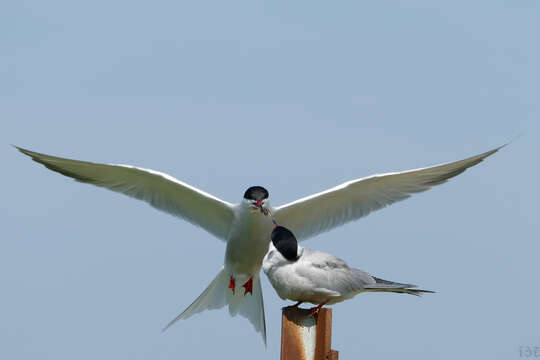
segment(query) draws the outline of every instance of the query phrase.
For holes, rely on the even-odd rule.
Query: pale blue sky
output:
[[[207,312],[176,325],[163,334],[160,329],[196,298],[221,267],[225,245],[198,228],[134,200],[54,174],[9,147],[12,143],[41,152],[90,161],[132,164],[162,171],[233,203],[239,201],[248,185],[263,185],[269,190],[272,204],[278,205],[358,177],[456,160],[497,147],[519,134],[523,136],[485,162],[441,186],[380,211],[350,225],[314,238],[303,245],[332,253],[382,278],[417,284],[438,293],[420,298],[390,294],[367,294],[335,306],[333,345],[344,359],[452,359],[461,358],[518,359],[520,345],[540,346],[538,209],[540,85],[540,11],[538,1],[346,1],[340,2],[286,1],[91,1],[8,1],[0,6],[0,97],[2,185],[0,259],[0,359],[182,359],[193,358],[278,359],[282,302],[263,279],[268,331],[268,350],[244,318],[230,318],[226,310]]]

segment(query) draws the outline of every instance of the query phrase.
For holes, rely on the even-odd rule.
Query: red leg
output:
[[[303,303],[303,301],[298,301],[296,304],[288,306],[282,308],[283,310],[290,309],[298,308],[299,305]]]
[[[228,287],[228,288],[232,290],[233,294],[235,293],[235,280],[233,276],[231,274],[230,281]]]
[[[308,316],[313,316],[319,312],[320,310],[328,301],[326,301],[313,308],[310,308],[310,315]]]
[[[243,286],[245,289],[245,291],[244,296],[248,294],[248,293],[252,294],[253,280],[253,279],[251,276],[249,279]]]

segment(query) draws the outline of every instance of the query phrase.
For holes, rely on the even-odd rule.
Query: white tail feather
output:
[[[223,307],[229,304],[229,311],[232,316],[239,314],[248,319],[252,324],[257,332],[261,333],[266,347],[266,330],[264,308],[261,284],[259,274],[253,275],[253,289],[252,294],[244,294],[244,289],[238,286],[234,294],[228,287],[230,275],[223,267],[216,277],[197,299],[177,317],[167,324],[163,331],[167,330],[171,326],[180,319],[186,319],[197,313],[207,310],[218,309]]]
[[[253,289],[251,294],[242,295],[243,301],[239,305],[237,309],[238,313],[249,320],[252,324],[257,332],[260,332],[266,347],[267,344],[266,333],[265,314],[264,307],[262,289],[259,273],[253,276]]]

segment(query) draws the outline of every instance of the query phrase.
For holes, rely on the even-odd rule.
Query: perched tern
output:
[[[223,267],[216,277],[198,298],[183,312],[166,327],[167,328],[179,319],[183,319],[207,309],[216,309],[228,305],[231,316],[239,314],[249,319],[266,343],[265,317],[261,285],[259,276],[263,258],[268,251],[273,223],[272,215],[279,224],[291,229],[300,241],[360,218],[376,210],[442,183],[481,162],[502,147],[459,161],[415,170],[377,175],[350,181],[325,191],[274,208],[270,206],[268,190],[260,186],[253,186],[246,190],[240,203],[234,205],[187,184],[169,175],[152,170],[126,165],[102,164],[56,157],[16,147],[23,153],[52,170],[73,178],[78,181],[106,188],[146,202],[158,209],[169,213],[200,227],[227,243]]]
[[[415,289],[416,285],[398,283],[377,278],[362,270],[351,268],[341,259],[330,254],[298,246],[297,240],[290,230],[278,225],[271,233],[272,246],[263,262],[263,269],[273,287],[281,298],[297,301],[297,303],[287,308],[294,308],[305,302],[309,302],[318,306],[311,308],[311,315],[315,314],[326,304],[331,305],[351,298],[363,292],[390,292],[417,295],[424,293],[432,293],[434,291]]]

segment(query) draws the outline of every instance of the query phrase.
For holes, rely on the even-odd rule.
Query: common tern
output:
[[[358,269],[350,268],[345,261],[333,255],[299,246],[293,233],[285,227],[277,226],[271,233],[272,246],[263,262],[263,270],[279,296],[283,299],[288,299],[298,302],[287,308],[294,308],[305,302],[309,302],[318,306],[311,308],[311,315],[315,314],[325,305],[331,305],[351,298],[363,292],[385,292],[402,293],[414,295],[419,295],[423,293],[432,293],[434,291],[415,289],[415,285],[399,283],[385,280],[375,277],[364,271]]]
[[[240,203],[234,205],[180,181],[169,175],[152,170],[126,165],[102,164],[68,159],[46,155],[17,147],[18,150],[52,170],[73,178],[78,181],[106,188],[146,202],[158,209],[174,215],[202,228],[227,243],[224,264],[216,277],[198,298],[186,309],[166,326],[165,330],[178,320],[187,318],[206,309],[217,309],[228,305],[231,316],[239,314],[249,319],[266,344],[266,334],[265,317],[260,275],[262,260],[268,250],[272,221],[268,215],[270,206],[267,190],[260,186],[253,186],[247,189]]]
[[[376,175],[350,181],[322,192],[274,208],[270,205],[268,191],[260,186],[253,186],[246,190],[240,203],[234,204],[227,202],[161,172],[128,165],[103,164],[56,157],[16,147],[20,151],[48,168],[81,182],[103,187],[144,201],[156,208],[176,216],[202,228],[227,243],[224,264],[216,277],[198,298],[175,319],[168,324],[166,329],[178,320],[187,318],[206,309],[217,309],[227,305],[232,316],[239,314],[249,319],[256,331],[260,332],[266,344],[266,332],[263,299],[259,275],[263,258],[268,251],[273,223],[272,215],[279,224],[291,229],[299,240],[304,240],[367,215],[371,212],[442,183],[475,165],[499,150],[503,146],[463,160],[420,169]]]

